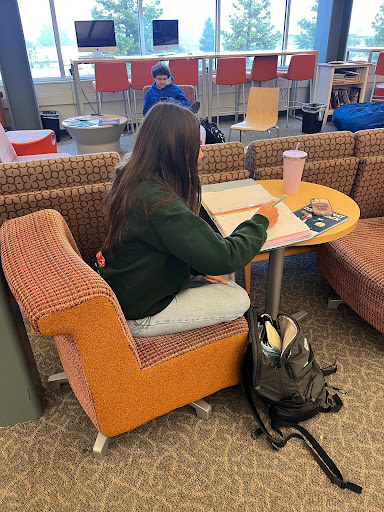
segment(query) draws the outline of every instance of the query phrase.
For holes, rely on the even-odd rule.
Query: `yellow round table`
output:
[[[310,204],[310,198],[328,198],[334,211],[348,216],[348,220],[313,238],[297,243],[293,246],[276,248],[268,252],[259,253],[243,270],[245,290],[250,294],[251,263],[269,259],[266,294],[265,311],[275,319],[279,311],[280,297],[284,257],[314,250],[316,245],[324,243],[341,238],[355,229],[360,215],[360,209],[354,200],[341,192],[325,186],[301,181],[298,193],[289,195],[282,201],[293,211]],[[283,196],[283,180],[259,180],[258,183],[274,196],[278,198]],[[303,318],[303,314],[295,316]]]

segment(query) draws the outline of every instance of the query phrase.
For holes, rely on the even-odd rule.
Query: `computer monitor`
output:
[[[114,20],[93,20],[91,21],[74,21],[78,48],[79,52],[113,52],[117,51],[116,41],[114,27]]]
[[[177,50],[179,47],[178,20],[152,20],[153,44],[153,52],[159,52],[173,50]]]

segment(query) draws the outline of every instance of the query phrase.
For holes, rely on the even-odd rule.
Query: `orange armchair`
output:
[[[94,457],[101,459],[107,450],[109,438],[132,429],[156,417],[187,404],[194,406],[199,416],[209,418],[212,409],[202,398],[224,388],[238,383],[240,361],[247,339],[248,328],[244,318],[214,326],[156,338],[133,338],[114,293],[101,277],[83,261],[66,222],[59,212],[49,209],[39,211],[4,222],[0,232],[1,257],[5,276],[12,292],[34,331],[46,336],[54,336],[65,374],[49,379],[51,388],[57,388],[66,377],[78,400],[99,432],[93,449]]]

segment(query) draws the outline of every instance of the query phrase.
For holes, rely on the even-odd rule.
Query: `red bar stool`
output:
[[[221,107],[224,109],[233,109],[229,113],[235,113],[235,122],[237,122],[239,113],[245,115],[245,106],[244,85],[246,81],[246,61],[245,57],[239,57],[231,58],[222,57],[217,59],[216,70],[216,74],[212,76],[212,81],[217,85],[217,104],[216,108],[212,107],[212,111],[216,112],[217,120],[217,124],[219,124],[219,119],[220,113],[224,113],[225,111],[220,112],[219,89],[219,85],[242,85],[242,109],[237,100],[237,92],[235,89],[235,105],[228,107]]]
[[[133,123],[129,91],[130,87],[130,82],[128,76],[126,64],[125,62],[97,62],[95,65],[95,79],[92,84],[96,91],[97,105],[97,110],[100,115],[102,111],[101,109],[102,95],[103,92],[123,92],[124,108],[125,114],[130,123]],[[127,112],[127,103],[129,112]],[[126,91],[128,91],[128,95],[126,95]]]
[[[133,91],[134,99],[135,119],[135,123],[138,124],[142,120],[142,116],[138,116],[136,96],[136,91],[138,90],[143,91],[144,87],[152,84],[154,80],[152,76],[151,70],[153,66],[159,62],[159,60],[148,60],[144,61],[135,61],[131,62],[131,88]]]
[[[173,60],[169,61],[169,67],[174,80],[175,85],[186,84],[194,86],[195,90],[195,99],[190,103],[194,103],[198,98],[198,91],[197,89],[199,76],[198,67],[198,59],[182,59],[178,60]]]
[[[275,80],[277,77],[278,55],[272,55],[270,56],[254,56],[251,72],[246,74],[247,79],[252,81],[252,87],[254,87],[254,82],[258,82],[261,86],[261,82]]]
[[[380,102],[384,102],[384,83],[379,83],[381,84],[376,85],[377,77],[380,76],[384,76],[384,52],[380,52],[378,58],[375,69],[375,72],[370,101]]]
[[[315,72],[316,58],[316,54],[297,54],[292,56],[287,71],[278,71],[276,76],[288,80],[287,95],[287,105],[281,105],[286,108],[287,116],[287,120],[286,124],[288,128],[289,109],[295,110],[299,105],[297,103],[297,81],[310,80],[310,103],[312,100],[312,93],[313,85],[312,83]],[[290,100],[290,96],[291,82],[295,82],[293,94],[293,100]]]

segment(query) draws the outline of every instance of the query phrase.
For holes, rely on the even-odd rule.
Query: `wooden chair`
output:
[[[230,141],[232,130],[240,130],[240,142],[242,131],[250,131],[267,132],[271,136],[270,129],[275,129],[277,132],[277,137],[279,137],[279,129],[277,125],[279,104],[279,88],[269,88],[251,87],[249,97],[246,113],[245,120],[230,127],[228,141]]]
[[[192,405],[200,417],[209,419],[212,409],[202,398],[226,387],[238,384],[240,361],[248,338],[248,327],[244,317],[234,321],[166,336],[133,339],[116,297],[108,285],[81,257],[71,232],[62,215],[54,209],[44,209],[5,222],[0,230],[1,263],[12,292],[34,331],[44,336],[54,336],[64,371],[49,378],[49,389],[57,389],[68,380],[80,404],[98,431],[93,451],[95,458],[101,459],[107,451],[109,438],[130,430],[152,419],[188,404]]]

